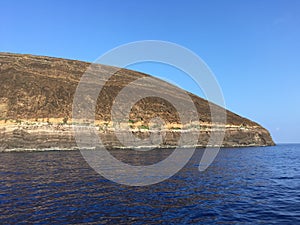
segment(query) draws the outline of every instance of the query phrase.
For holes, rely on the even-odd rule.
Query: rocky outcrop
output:
[[[61,149],[68,150],[79,149],[74,138],[74,131],[72,125],[41,125],[37,126],[19,125],[12,125],[0,128],[0,151],[17,151],[42,149],[45,150]],[[267,131],[258,127],[254,127],[249,130],[242,129],[235,127],[226,129],[224,140],[221,147],[233,147],[256,146],[263,146],[274,145],[274,144]],[[136,144],[134,140],[126,140],[127,145],[125,147],[116,136],[114,130],[100,131],[98,128],[100,138],[106,148],[115,148],[126,149],[135,148]],[[152,144],[147,146],[140,146],[150,148],[154,147],[169,148],[176,147],[182,131],[174,130],[165,130],[160,132],[164,132],[164,137],[159,146],[158,147],[154,139]],[[210,135],[210,132],[205,130],[189,130],[188,132],[191,139],[199,136],[197,146],[199,147],[203,147],[207,146]],[[153,134],[157,134],[159,132],[144,129],[137,131],[133,131],[133,134],[141,138],[146,138]],[[189,140],[188,138],[184,144],[185,147],[195,147],[190,145],[189,144]],[[123,132],[119,130],[118,132]]]
[[[72,109],[74,94],[80,79],[90,64],[78,61],[39,56],[4,53],[0,53],[0,151],[20,150],[29,149],[76,149],[77,147],[74,137],[74,132],[71,125],[76,125],[76,121],[72,121]],[[130,118],[128,122],[134,135],[142,139],[158,132],[164,132],[164,137],[159,147],[163,148],[176,146],[182,132],[189,132],[191,138],[199,136],[197,146],[203,147],[207,145],[210,134],[214,130],[210,115],[210,109],[207,101],[188,92],[196,108],[199,116],[199,121],[193,121],[189,124],[181,124],[175,108],[168,102],[155,97],[150,97],[143,99],[135,104],[130,113]],[[96,126],[102,141],[108,148],[130,148],[131,140],[127,140],[128,145],[124,146],[118,139],[114,132],[123,132],[121,127],[115,127],[111,122],[111,111],[114,100],[120,91],[129,84],[138,78],[149,77],[149,75],[121,68],[106,84],[97,100],[95,112]],[[227,116],[227,123],[218,125],[225,129],[225,135],[222,147],[257,146],[275,145],[268,131],[256,123],[226,110]],[[133,88],[141,91],[156,88],[176,98],[181,104],[185,104],[185,100],[178,95],[176,89],[170,88],[170,84],[155,78],[151,84],[146,82],[142,85],[137,86]],[[165,126],[160,131],[154,130],[149,126],[152,119],[159,117],[165,121]],[[111,70],[110,66],[98,65],[99,70],[104,77]],[[185,146],[191,147],[187,138]],[[216,109],[221,108],[215,105]],[[118,110],[122,113],[122,109]]]

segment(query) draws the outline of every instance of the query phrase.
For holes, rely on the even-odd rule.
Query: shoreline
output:
[[[39,152],[56,152],[63,151],[67,152],[72,151],[98,151],[101,149],[90,149],[92,148],[80,149],[79,147],[75,147],[73,148],[55,148],[35,149],[28,149],[24,148],[12,149],[7,149],[3,151],[0,151],[0,155],[2,153],[22,153],[26,152],[30,153]],[[269,147],[276,146],[276,144],[274,145],[250,145],[230,146],[222,146],[218,148],[223,149],[231,149],[229,148],[236,149],[248,148],[263,147]],[[119,148],[115,148],[107,149],[112,151],[116,150],[133,151],[139,151],[129,147],[124,148],[120,147]],[[167,149],[168,150],[177,148],[173,146],[167,147],[157,147],[157,146],[154,148],[150,148],[149,151],[156,149],[163,150]],[[195,150],[200,149],[205,149],[216,148],[217,146],[211,147],[213,146],[205,146],[207,147],[201,146],[197,146],[196,145]],[[180,147],[182,150],[187,149],[194,148],[192,147]]]

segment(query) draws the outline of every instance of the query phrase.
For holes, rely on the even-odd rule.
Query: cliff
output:
[[[72,108],[75,91],[82,76],[91,64],[79,61],[48,57],[5,53],[0,53],[0,151],[9,151],[13,149],[75,149],[76,145],[72,125],[78,125],[78,121],[72,120]],[[181,124],[178,114],[172,105],[162,99],[154,97],[148,97],[136,103],[130,113],[130,117],[128,121],[134,135],[143,138],[150,135],[152,131],[150,125],[151,119],[158,117],[162,118],[165,122],[164,130],[166,134],[160,147],[171,147],[176,145],[182,131],[190,132],[191,136],[200,132],[197,146],[202,147],[207,145],[212,125],[209,105],[207,101],[188,92],[198,112],[199,121],[193,121],[189,124]],[[150,77],[149,75],[121,68],[105,85],[97,101],[95,111],[95,124],[105,145],[112,148],[124,147],[115,135],[115,131],[122,131],[122,127],[116,128],[111,121],[111,112],[114,100],[120,91],[137,78]],[[255,146],[275,145],[268,131],[255,122],[239,116],[227,110],[227,124],[221,124],[226,130],[222,147]],[[155,78],[155,82],[145,84],[133,87],[141,91],[156,88],[176,98],[178,88],[170,88],[170,84]],[[100,72],[105,76],[113,67],[103,65],[99,65]],[[178,102],[184,104],[185,100],[178,96]]]

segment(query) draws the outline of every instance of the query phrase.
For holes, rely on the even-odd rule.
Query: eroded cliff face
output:
[[[111,148],[130,148],[137,145],[134,140],[127,140],[128,145],[124,146],[116,136],[114,132],[125,132],[125,128],[113,124],[111,120],[111,112],[114,101],[122,89],[137,79],[150,76],[145,74],[124,69],[118,70],[105,84],[95,104],[95,124],[89,124],[82,121],[76,121],[72,119],[72,110],[74,95],[80,79],[90,64],[78,61],[38,56],[3,53],[0,53],[0,151],[8,151],[14,149],[77,149],[72,126],[95,126],[100,137],[106,147]],[[203,147],[207,145],[211,132],[216,131],[211,120],[210,107],[215,107],[216,111],[223,109],[215,105],[211,106],[207,101],[192,94],[188,93],[194,104],[198,113],[199,121],[192,121],[182,124],[175,108],[169,102],[157,97],[148,97],[139,101],[132,107],[127,123],[135,137],[146,138],[153,134],[164,133],[163,138],[158,147],[164,148],[177,146],[181,132],[187,132],[191,138],[198,138],[197,146]],[[225,136],[221,146],[225,147],[254,146],[260,146],[275,145],[268,131],[256,123],[226,110],[227,122],[218,124],[218,126],[225,130]],[[186,105],[185,99],[178,93],[178,89],[165,82],[155,78],[150,84],[146,82],[141,85],[133,86],[132,91],[142,92],[151,89],[173,97],[179,104]],[[164,126],[160,130],[152,129],[151,123],[153,118],[161,118],[164,122]],[[112,67],[100,65],[96,67],[103,78],[111,71]],[[189,140],[185,139],[184,146],[189,147]],[[123,109],[119,108],[117,113],[123,114]],[[153,140],[153,146],[155,146],[156,140]],[[189,109],[185,113],[190,114]]]
[[[74,131],[71,125],[47,125],[29,126],[12,125],[10,126],[2,126],[0,129],[0,139],[1,143],[0,147],[0,151],[6,151],[41,150],[46,150],[61,149],[68,150],[79,149],[74,138]],[[247,130],[235,127],[226,129],[224,140],[221,145],[221,147],[235,147],[258,146],[265,146],[274,145],[272,140],[268,131],[259,127],[248,128]],[[138,131],[133,131],[134,135],[140,138],[146,138],[153,134],[160,134],[165,131],[161,144],[157,145],[157,141],[153,138],[153,142],[148,145],[139,147],[152,148],[173,148],[178,145],[178,141],[182,131],[174,130],[168,130],[157,132],[158,131],[144,130],[142,129]],[[126,145],[119,141],[115,134],[115,130],[108,130],[98,132],[104,146],[109,149],[112,148],[129,149],[137,147],[135,140],[126,140]],[[215,146],[209,146],[208,143],[210,135],[210,131],[201,130],[200,132],[195,130],[187,131],[191,140],[198,137],[197,147],[217,147]],[[189,145],[189,139],[187,139],[183,146],[186,147],[195,147],[195,145]]]

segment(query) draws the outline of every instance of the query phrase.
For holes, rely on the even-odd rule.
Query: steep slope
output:
[[[48,57],[5,53],[0,53],[0,133],[1,149],[6,150],[15,148],[19,149],[26,148],[32,149],[47,148],[76,148],[73,131],[70,125],[76,122],[71,120],[74,95],[80,79],[90,65],[89,63],[79,61]],[[167,147],[176,145],[180,132],[188,124],[180,124],[179,116],[174,107],[163,99],[155,97],[148,97],[136,103],[130,113],[129,123],[136,135],[140,137],[149,136],[149,122],[155,117],[160,117],[166,122],[167,134],[161,147]],[[111,111],[114,100],[121,90],[137,78],[149,77],[149,75],[121,68],[105,85],[98,98],[95,113],[96,124],[99,128],[100,135],[108,147],[123,147],[114,134],[115,128],[111,123]],[[227,110],[227,115],[226,131],[223,146],[250,146],[273,145],[269,132],[258,124],[245,118],[239,116]],[[209,136],[211,123],[209,103],[205,100],[189,93],[198,112],[199,120],[195,122],[199,125],[200,134],[198,146],[206,146]],[[171,96],[177,96],[176,88],[170,88],[170,84],[155,78],[153,83],[147,83],[134,87],[135,90],[157,89],[162,90]],[[98,68],[104,78],[108,74],[112,67],[99,64]],[[185,104],[185,100],[178,95],[178,102]]]

